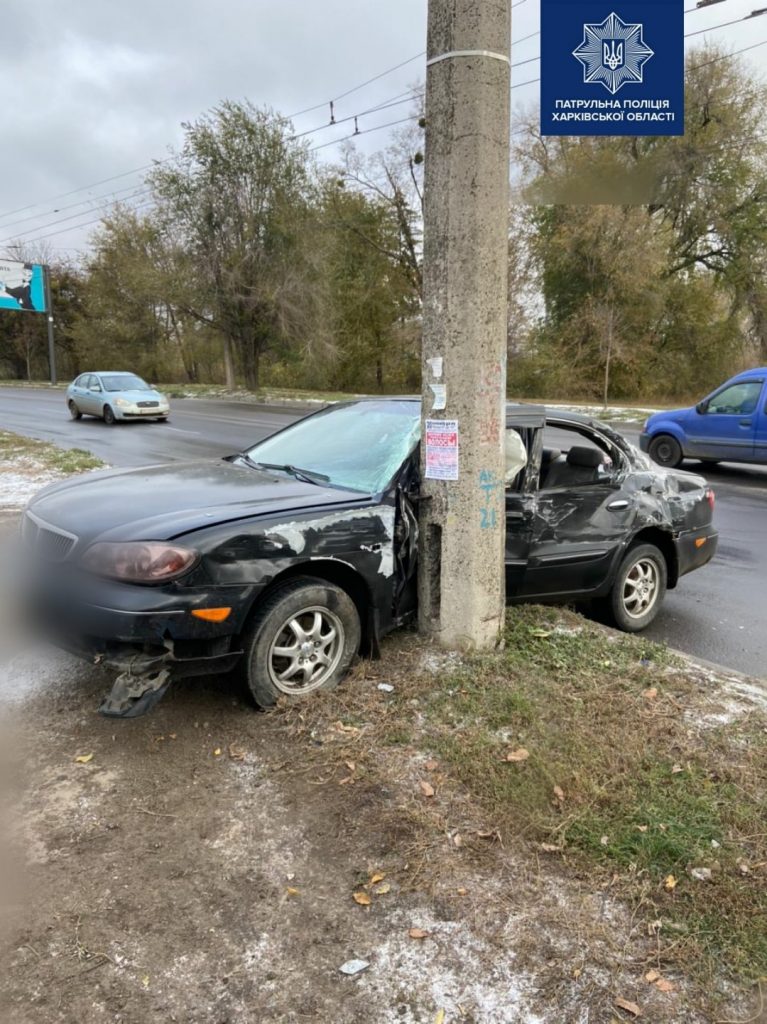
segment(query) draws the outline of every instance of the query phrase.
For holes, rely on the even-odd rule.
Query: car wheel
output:
[[[317,579],[301,578],[289,582],[278,589],[257,608],[256,614],[244,638],[244,677],[250,691],[259,707],[272,707],[280,696],[300,698],[315,691],[334,687],[345,675],[358,651],[361,637],[361,626],[357,608],[347,593],[336,585]]]
[[[103,409],[103,419],[106,424],[111,426],[115,423],[116,419],[114,412],[110,405],[105,405]]]
[[[676,468],[682,462],[683,456],[682,449],[677,440],[670,435],[662,434],[652,439],[649,446],[649,455],[651,459],[660,465],[669,468]]]
[[[638,632],[648,627],[658,614],[666,592],[668,575],[666,561],[662,553],[655,545],[644,543],[630,549],[621,563],[608,602],[609,616],[617,627],[626,632]]]
[[[74,401],[70,400],[68,403],[68,407],[70,415],[73,420],[79,420],[82,418],[82,414]]]

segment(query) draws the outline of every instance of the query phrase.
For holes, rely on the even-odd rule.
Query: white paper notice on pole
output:
[[[426,465],[425,474],[427,479],[452,480],[459,480],[459,457],[458,420],[440,420],[426,419]]]
[[[442,384],[433,384],[429,385],[434,397],[432,407],[432,411],[440,411],[446,409],[446,385]]]

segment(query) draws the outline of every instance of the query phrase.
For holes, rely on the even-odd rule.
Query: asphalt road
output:
[[[705,473],[717,495],[715,521],[720,534],[719,551],[710,565],[682,579],[677,590],[669,593],[660,616],[645,634],[694,655],[763,678],[767,672],[767,467],[747,467],[725,464]],[[142,422],[119,424],[111,428],[89,417],[77,422],[69,420],[62,392],[27,389],[0,388],[0,426],[22,434],[54,442],[60,446],[85,448],[115,466],[130,466],[230,454],[286,425],[296,417],[296,410],[233,402],[200,400],[172,400],[171,420],[166,424]],[[701,466],[691,461],[684,466],[699,473]],[[636,440],[636,431],[624,431],[631,440]]]

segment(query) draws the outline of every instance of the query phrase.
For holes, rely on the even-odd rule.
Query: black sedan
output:
[[[121,672],[101,712],[122,717],[138,715],[156,703],[173,678],[239,669],[260,706],[271,706],[280,695],[299,696],[337,683],[360,651],[375,654],[381,637],[415,615],[418,526],[420,403],[410,398],[347,402],[313,414],[239,454],[221,460],[106,471],[53,485],[40,492],[25,509],[22,529],[30,609],[59,645]],[[662,470],[607,426],[589,419],[532,406],[507,406],[508,451],[523,454],[508,461],[506,566],[508,599],[597,603],[624,631],[641,631],[657,614],[667,588],[714,557],[718,536],[712,527],[713,493],[701,476]]]

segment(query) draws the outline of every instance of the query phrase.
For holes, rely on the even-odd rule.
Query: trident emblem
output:
[[[603,40],[603,65],[614,71],[624,65],[624,43],[614,40]]]

